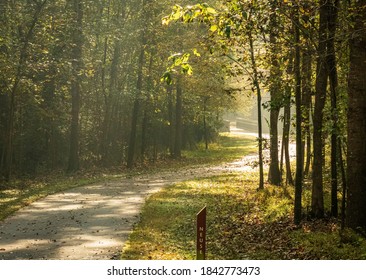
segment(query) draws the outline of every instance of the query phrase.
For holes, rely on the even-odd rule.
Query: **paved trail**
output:
[[[234,163],[223,166],[189,169],[172,173],[161,173],[154,175],[147,175],[129,179],[125,178],[114,182],[79,187],[62,193],[51,195],[20,210],[13,216],[0,223],[0,259],[112,259],[118,256],[124,243],[127,239],[133,225],[137,221],[140,210],[147,196],[158,191],[163,187],[185,180],[217,174],[224,172],[234,171],[240,164]]]
[[[163,187],[177,182],[229,172],[251,170],[250,161],[256,160],[256,156],[248,156],[235,162],[214,167],[205,167],[188,169],[170,173],[149,174],[133,178],[124,178],[117,181],[80,187],[61,193],[51,195],[22,209],[12,216],[0,223],[0,259],[27,259],[86,260],[111,259],[118,258],[120,252],[132,229],[133,224],[137,222],[141,208],[148,196],[158,191]]]

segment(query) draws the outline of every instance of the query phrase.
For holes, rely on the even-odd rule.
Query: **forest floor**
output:
[[[252,152],[256,150],[254,138],[247,138],[250,133],[232,127],[230,143],[220,143],[226,150],[212,148],[211,152],[199,149],[193,157],[187,156],[192,162],[198,154],[201,159],[189,166],[184,165],[167,169],[158,169],[153,172],[119,175],[114,179],[61,191],[38,200],[21,209],[0,222],[0,259],[15,260],[19,259],[94,260],[127,259],[195,259],[195,214],[207,204],[208,214],[208,245],[207,259],[366,259],[366,239],[353,232],[340,232],[338,219],[329,219],[314,221],[305,216],[301,226],[295,226],[292,221],[293,211],[293,188],[289,186],[278,187],[266,184],[264,191],[257,191],[258,177],[257,156]],[[310,188],[304,186],[303,206],[305,213],[310,200]],[[228,160],[236,157],[238,153],[247,155],[229,163],[218,163],[220,159]],[[294,157],[295,147],[291,146],[291,153]],[[201,164],[209,159],[212,164]],[[268,159],[268,149],[264,157]],[[236,150],[240,146],[245,150]]]
[[[257,155],[248,155],[234,162],[211,166],[182,168],[173,172],[167,171],[141,175],[79,187],[50,195],[23,208],[0,223],[0,259],[78,259],[91,260],[119,258],[120,251],[132,230],[133,226],[139,219],[139,215],[147,197],[159,191],[164,187],[183,181],[204,177],[236,172],[242,172],[246,170],[253,170],[253,165],[256,161]],[[236,136],[245,136],[246,133],[238,129],[233,129],[231,133]]]

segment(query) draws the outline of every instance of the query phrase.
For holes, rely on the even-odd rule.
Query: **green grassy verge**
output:
[[[213,164],[225,162],[230,162],[250,153],[255,153],[258,151],[257,144],[255,137],[233,137],[226,133],[222,133],[220,137],[216,143],[211,143],[209,146],[209,150],[205,150],[203,142],[197,149],[192,150],[183,152],[183,157],[192,162],[192,163],[196,162],[198,164],[206,163],[207,164]]]
[[[52,174],[47,176],[31,179],[14,180],[10,182],[0,182],[0,221],[7,217],[21,208],[28,205],[33,202],[46,196],[52,194],[76,187],[103,181],[114,180],[123,177],[130,177],[138,175],[142,173],[150,172],[152,173],[164,170],[166,171],[206,164],[215,164],[239,158],[244,154],[255,151],[255,143],[254,138],[242,138],[230,137],[226,134],[222,134],[216,143],[211,143],[208,152],[203,147],[203,145],[199,145],[194,151],[183,151],[183,158],[179,160],[173,160],[168,158],[154,163],[142,164],[133,170],[128,170],[121,168],[110,170],[85,171],[73,176],[68,176],[64,174]]]
[[[207,259],[214,259],[325,259],[366,259],[366,243],[365,239],[352,232],[347,232],[340,235],[338,221],[334,220],[310,221],[304,221],[300,227],[294,226],[292,222],[293,204],[293,188],[285,188],[266,185],[264,191],[257,191],[257,173],[247,173],[219,176],[186,182],[169,187],[150,197],[144,207],[140,221],[135,227],[133,232],[121,255],[121,259],[195,259],[195,215],[203,206],[207,205]]]

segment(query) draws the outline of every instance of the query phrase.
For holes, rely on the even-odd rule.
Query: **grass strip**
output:
[[[216,260],[245,259],[366,259],[366,240],[352,231],[340,233],[338,220],[304,221],[300,227],[296,227],[292,222],[293,208],[293,188],[288,188],[266,185],[264,191],[257,191],[257,173],[248,172],[244,174],[229,174],[180,183],[164,189],[148,199],[143,209],[139,223],[135,225],[134,230],[121,255],[121,259],[144,260],[191,260],[195,258],[195,243],[196,235],[195,222],[196,213],[207,204],[207,259]]]

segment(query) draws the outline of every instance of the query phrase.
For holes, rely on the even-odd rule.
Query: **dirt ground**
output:
[[[173,173],[165,173],[143,175],[133,178],[124,178],[117,181],[80,187],[61,193],[51,195],[24,208],[0,223],[0,259],[15,260],[20,259],[53,260],[100,260],[117,259],[134,225],[138,221],[140,211],[147,197],[164,187],[175,183],[196,178],[210,176],[223,173],[252,170],[251,162],[256,160],[257,156],[253,155],[231,163],[213,167],[204,167],[181,170]],[[236,129],[235,133],[243,133]]]

